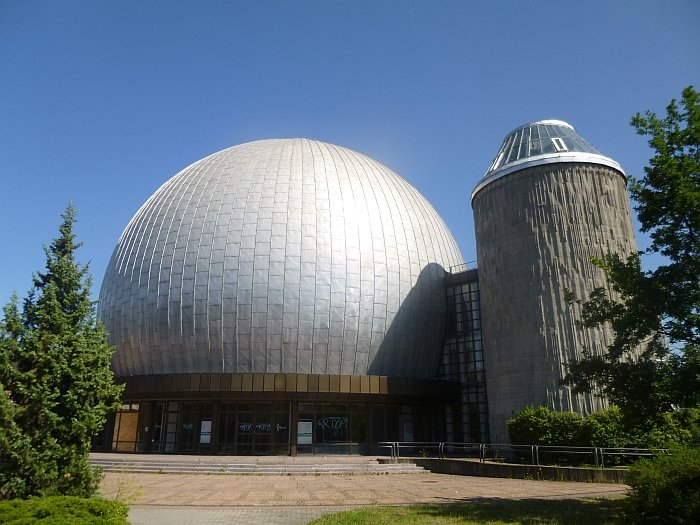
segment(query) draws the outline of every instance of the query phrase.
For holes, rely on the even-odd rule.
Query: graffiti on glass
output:
[[[348,427],[348,418],[341,416],[328,416],[318,419],[316,423],[317,426],[327,430],[331,429],[335,430],[340,429],[344,429]]]
[[[271,423],[259,423],[255,424],[249,423],[242,423],[238,425],[238,430],[243,433],[248,432],[271,432],[272,428]]]

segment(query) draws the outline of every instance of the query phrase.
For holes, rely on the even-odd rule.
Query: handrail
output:
[[[467,442],[451,442],[447,441],[431,442],[421,441],[417,442],[407,441],[383,441],[377,443],[377,447],[389,449],[391,457],[397,459],[402,457],[402,449],[406,456],[415,457],[417,453],[426,457],[430,450],[435,450],[437,459],[444,459],[448,453],[452,456],[461,457],[478,457],[480,462],[486,462],[489,450],[494,452],[497,459],[502,452],[512,455],[518,453],[529,453],[531,465],[541,466],[540,452],[576,455],[591,455],[596,468],[605,468],[605,457],[634,457],[638,458],[651,457],[656,454],[669,454],[669,450],[661,448],[657,449],[626,447],[590,447],[518,444]]]

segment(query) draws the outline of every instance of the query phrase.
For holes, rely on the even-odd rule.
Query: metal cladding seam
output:
[[[100,293],[98,313],[110,332],[110,342],[117,347],[112,366],[117,376],[174,373],[259,372],[275,373],[370,374],[424,378],[435,376],[444,323],[444,269],[463,263],[462,255],[444,222],[420,193],[397,174],[366,156],[343,147],[305,139],[274,139],[243,144],[215,153],[189,166],[160,187],[137,212],[120,237],[107,269]]]

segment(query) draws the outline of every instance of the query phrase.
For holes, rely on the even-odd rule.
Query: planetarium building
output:
[[[527,141],[519,135],[518,155],[503,151],[473,194],[480,267],[468,269],[449,230],[426,199],[400,176],[367,156],[339,146],[306,139],[265,140],[232,147],[198,161],[167,181],[135,214],[117,243],[101,288],[98,313],[116,348],[112,366],[117,379],[126,383],[123,406],[107,427],[105,449],[119,451],[244,454],[375,453],[381,441],[489,441],[489,398],[498,400],[490,425],[499,430],[512,413],[527,404],[548,404],[557,408],[583,411],[595,408],[589,403],[572,403],[556,384],[566,361],[591,340],[604,341],[605,335],[579,338],[556,316],[538,314],[561,306],[557,294],[573,271],[576,291],[584,292],[598,283],[583,259],[611,247],[609,236],[634,246],[622,169],[596,151],[564,123],[529,124]],[[601,231],[601,239],[566,233],[574,258],[561,257],[562,246],[552,244],[556,262],[539,248],[526,252],[531,239],[537,245],[540,223],[529,221],[517,231],[519,245],[509,248],[508,231],[530,209],[540,216],[568,215],[550,220],[567,230]],[[572,183],[562,212],[559,201],[542,210],[536,196],[558,195]],[[519,306],[538,309],[533,319],[513,321]],[[542,134],[539,152],[528,143],[534,130]],[[488,276],[484,298],[480,290],[480,273]],[[601,217],[586,215],[589,207],[602,208]],[[515,301],[507,295],[514,289],[524,297]],[[542,278],[554,271],[558,279]],[[576,210],[576,198],[586,209]],[[591,184],[588,195],[578,194]]]

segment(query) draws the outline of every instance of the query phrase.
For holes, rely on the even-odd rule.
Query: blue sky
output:
[[[646,142],[628,125],[632,114],[648,109],[658,112],[688,84],[700,86],[700,3],[695,0],[643,1],[348,1],[0,1],[0,302],[5,303],[14,289],[23,297],[31,285],[31,273],[44,267],[43,245],[54,239],[63,209],[70,200],[78,209],[77,233],[85,244],[78,254],[82,262],[90,261],[96,295],[117,238],[137,209],[162,183],[193,162],[220,149],[259,138],[304,137],[332,142],[363,152],[390,167],[419,189],[445,219],[467,260],[476,260],[469,194],[493,158],[505,134],[519,124],[550,117],[567,121],[599,150],[621,163],[630,175],[639,176],[650,155]]]

